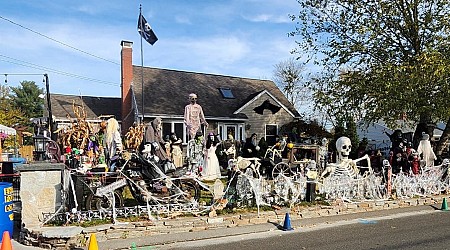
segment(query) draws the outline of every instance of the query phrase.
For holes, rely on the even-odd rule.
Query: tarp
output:
[[[16,135],[16,130],[14,128],[8,127],[4,125],[0,124],[0,132],[5,134],[8,135]]]

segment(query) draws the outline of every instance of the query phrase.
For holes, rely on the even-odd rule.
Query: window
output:
[[[244,124],[240,124],[222,123],[218,123],[218,132],[221,140],[227,140],[228,138],[228,134],[232,134],[234,138],[234,139],[243,141],[241,140],[246,137],[245,136],[243,133],[244,129],[243,128]]]
[[[177,122],[171,121],[173,122],[168,121],[164,121],[162,125],[162,133],[163,137],[173,132],[176,134],[177,138],[179,138],[183,139],[183,142],[187,142],[186,138],[184,137],[186,136],[183,132],[184,126],[183,122]]]
[[[268,145],[271,146],[275,145],[277,139],[278,133],[278,126],[276,125],[266,125],[265,131],[266,137],[267,138],[265,138]]]
[[[229,99],[233,99],[235,98],[230,88],[219,88],[220,91],[223,97],[224,98]]]

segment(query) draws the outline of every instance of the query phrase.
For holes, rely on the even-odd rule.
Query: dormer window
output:
[[[222,88],[219,88],[221,95],[222,93],[223,98],[228,99],[233,99],[235,98],[230,88],[226,88],[220,87]]]

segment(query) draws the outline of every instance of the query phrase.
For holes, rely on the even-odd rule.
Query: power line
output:
[[[41,33],[33,30],[15,22],[2,16],[0,16],[0,19],[2,19],[13,24],[18,26],[31,32],[43,37],[60,44],[64,46],[68,47],[72,49],[90,56],[108,62],[112,63],[116,65],[120,65],[119,63],[111,60],[100,57],[88,52],[82,50],[70,45],[63,42],[57,40]]]
[[[0,57],[7,58],[5,59],[0,58],[0,61],[2,61],[10,63],[21,66],[37,69],[54,73],[70,77],[88,81],[95,82],[102,84],[116,86],[120,86],[120,84],[118,83],[96,79],[71,73],[54,69],[39,65],[24,61],[10,57],[0,54]]]

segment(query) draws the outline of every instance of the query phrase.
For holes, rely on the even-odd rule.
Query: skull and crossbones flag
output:
[[[146,20],[142,14],[140,12],[138,22],[138,32],[146,41],[152,45],[158,40],[157,36],[156,35],[152,29],[150,25]]]

